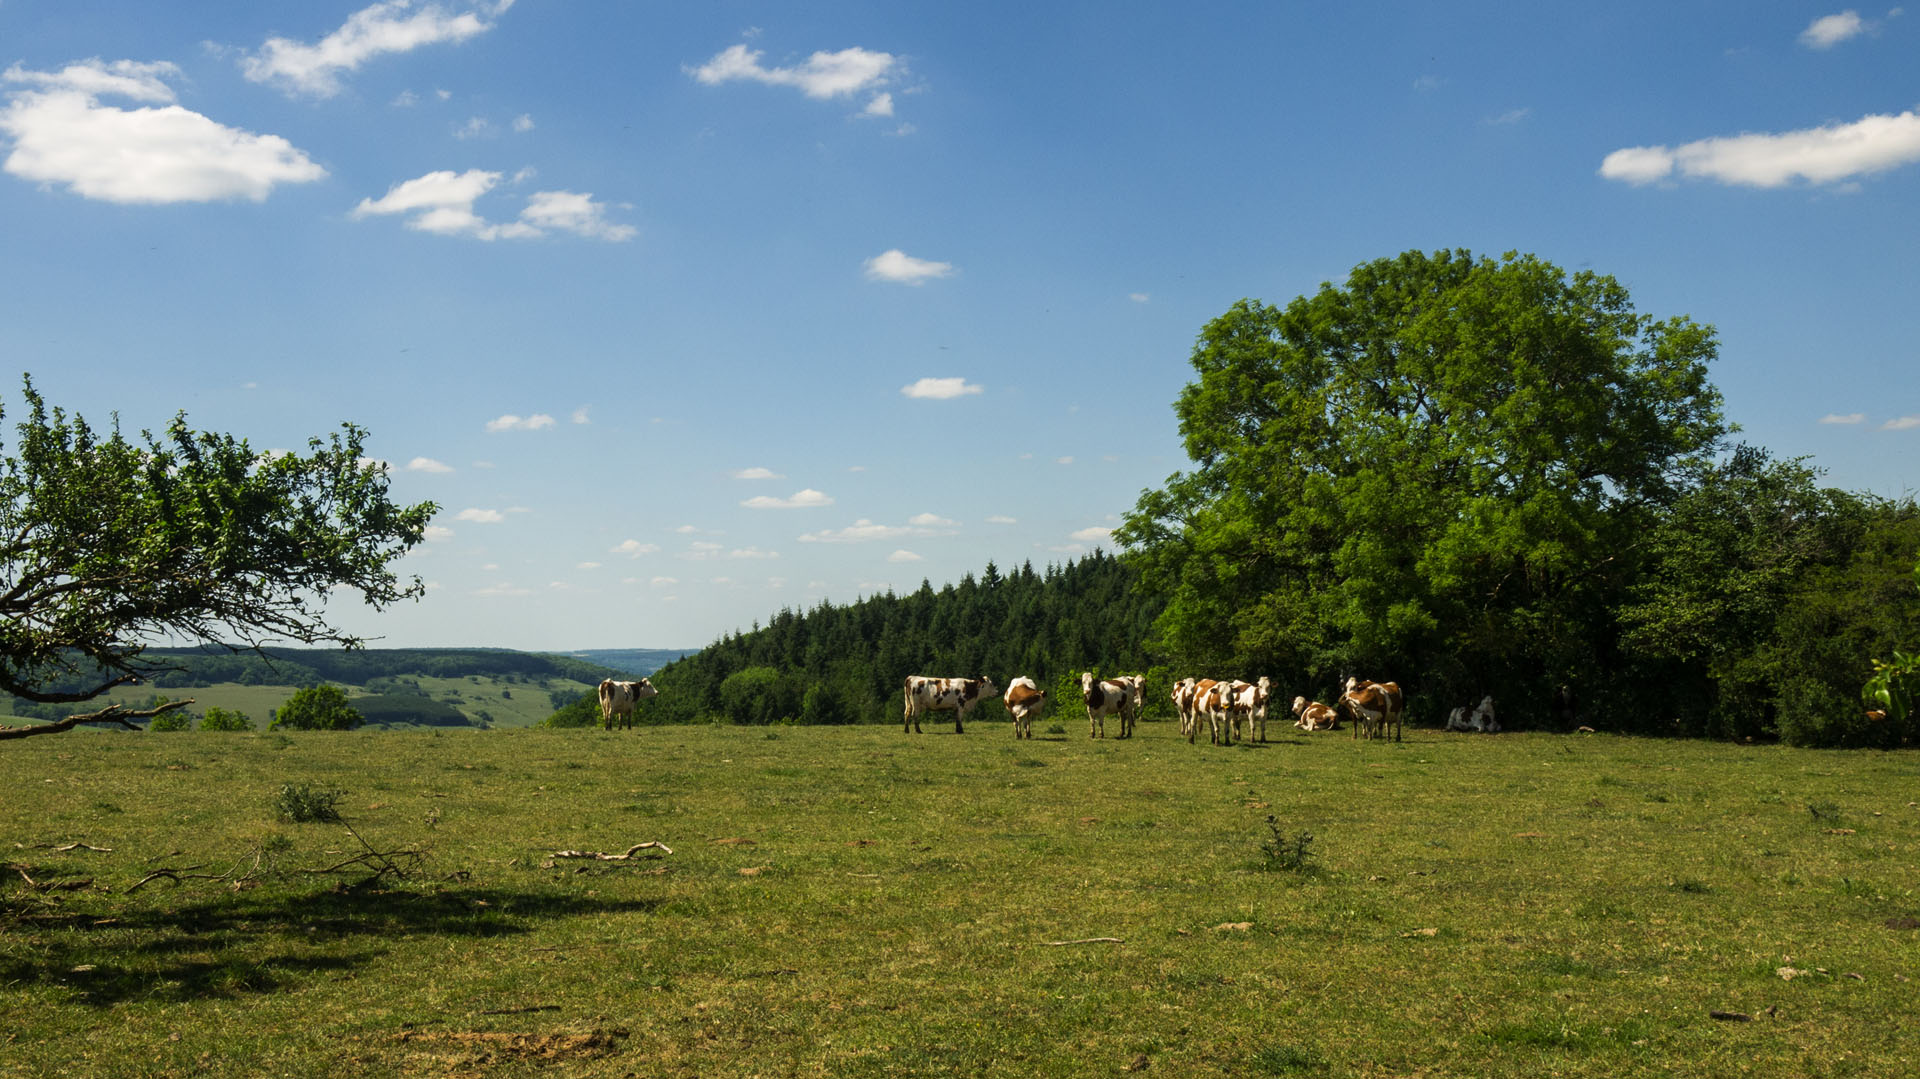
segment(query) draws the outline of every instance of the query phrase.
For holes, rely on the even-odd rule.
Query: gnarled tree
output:
[[[28,377],[23,385],[27,411],[11,451],[0,458],[0,691],[35,702],[70,703],[88,700],[157,669],[141,659],[149,643],[170,638],[251,650],[275,642],[362,644],[361,638],[337,628],[328,618],[327,599],[335,589],[353,591],[376,609],[424,594],[422,581],[399,579],[393,564],[421,540],[436,506],[430,502],[404,507],[391,502],[386,469],[363,456],[365,431],[348,423],[326,440],[310,439],[305,453],[263,454],[233,436],[193,431],[179,414],[161,436],[123,437],[117,422],[105,433],[43,401]],[[0,737],[39,733],[46,727],[0,730]]]

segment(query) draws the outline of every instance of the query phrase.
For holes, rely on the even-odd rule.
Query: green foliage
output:
[[[560,707],[551,715],[536,726],[549,729],[582,728],[595,726],[603,723],[596,693],[591,692],[576,696],[571,702]]]
[[[1622,558],[1660,503],[1705,462],[1726,429],[1705,370],[1717,351],[1712,330],[1683,318],[1658,320],[1636,313],[1617,280],[1587,272],[1570,275],[1532,256],[1479,259],[1466,252],[1409,253],[1354,268],[1344,289],[1329,285],[1280,309],[1244,300],[1204,328],[1191,359],[1198,376],[1175,405],[1193,470],[1144,495],[1116,533],[1149,590],[1169,597],[1157,629],[1169,655],[1184,669],[1268,671],[1290,684],[1327,685],[1352,672],[1419,672],[1425,701],[1464,697],[1485,684],[1543,688],[1591,665],[1612,588],[1631,573]]]
[[[1920,653],[1907,653],[1896,648],[1891,651],[1891,661],[1873,660],[1874,673],[1862,689],[1862,697],[1880,714],[1876,721],[1886,726],[1890,736],[1898,736],[1903,742],[1912,740],[1916,718],[1915,705],[1920,696]],[[1920,590],[1920,562],[1912,570],[1912,582]]]
[[[366,724],[381,725],[408,724],[435,726],[470,726],[469,717],[449,704],[412,693],[369,695],[353,699],[352,706]]]
[[[241,712],[217,706],[209,706],[198,724],[198,729],[205,731],[237,732],[255,730],[255,724],[251,717]]]
[[[336,686],[323,684],[298,690],[275,712],[268,729],[347,730],[360,726],[364,721],[360,712],[350,704],[344,691]]]
[[[338,805],[345,792],[332,789],[322,789],[303,784],[284,783],[271,801],[272,807],[279,818],[296,823],[337,823],[341,821]]]
[[[1264,819],[1268,834],[1262,841],[1260,847],[1264,860],[1264,868],[1268,870],[1310,874],[1316,871],[1314,861],[1315,853],[1311,847],[1315,837],[1304,829],[1289,839],[1275,815],[1269,815]]]
[[[190,716],[178,710],[156,716],[149,724],[147,729],[151,732],[180,732],[190,730],[192,726],[192,721]]]
[[[365,432],[349,423],[327,441],[312,439],[305,452],[266,456],[233,436],[192,431],[178,415],[162,435],[127,439],[117,427],[98,433],[80,417],[46,405],[28,378],[22,391],[28,407],[11,454],[0,459],[0,648],[0,690],[43,703],[87,700],[140,671],[146,641],[163,636],[251,645],[267,638],[358,645],[359,637],[333,627],[308,597],[344,588],[378,609],[424,594],[419,580],[402,583],[391,568],[421,537],[436,507],[430,502],[403,508],[389,500],[387,471],[366,464]],[[49,690],[49,683],[80,677],[77,687]]]

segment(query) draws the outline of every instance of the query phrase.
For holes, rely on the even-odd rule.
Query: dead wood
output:
[[[656,841],[648,841],[630,846],[624,853],[615,854],[593,851],[567,850],[554,852],[553,858],[592,859],[602,861],[626,861],[634,858],[637,852],[647,849],[657,849],[667,855],[672,855],[672,850],[663,843]],[[648,854],[646,858],[657,858],[663,856],[658,854]]]
[[[1095,937],[1075,940],[1067,940],[1047,942],[1047,946],[1064,946],[1095,943],[1123,943],[1122,938],[1108,937]]]
[[[23,726],[0,726],[0,740],[14,739],[66,731],[83,724],[114,723],[128,730],[139,731],[145,729],[130,721],[135,719],[150,718],[192,703],[194,698],[168,702],[148,709],[132,709],[116,704],[94,712],[72,715],[52,723]]]

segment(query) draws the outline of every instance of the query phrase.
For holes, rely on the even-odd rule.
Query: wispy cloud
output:
[[[590,414],[590,406],[581,406],[573,411],[571,415],[571,422],[576,425],[587,425],[591,423]]]
[[[906,549],[897,549],[887,556],[887,562],[899,564],[918,562],[925,560],[921,555]]]
[[[1920,112],[1911,110],[1895,115],[1870,115],[1854,122],[1778,134],[1749,134],[1705,139],[1675,147],[1647,146],[1619,149],[1605,156],[1599,171],[1602,177],[1638,185],[1665,181],[1677,172],[1681,178],[1713,180],[1724,184],[1771,188],[1801,181],[1813,184],[1834,184],[1920,161]]]
[[[911,384],[901,388],[901,393],[909,398],[942,400],[983,393],[984,389],[981,385],[966,382],[963,377],[924,377]]]
[[[0,114],[0,131],[13,141],[3,167],[8,173],[36,183],[64,186],[82,197],[123,204],[161,204],[245,199],[259,203],[279,184],[312,182],[324,178],[327,172],[281,136],[256,134],[224,125],[174,103],[174,92],[166,81],[181,74],[176,66],[167,62],[103,61],[97,59],[73,64],[57,72],[35,72],[13,65],[0,76],[0,81],[24,87],[9,91]],[[100,103],[104,94],[146,103],[146,107],[127,109]]]
[[[646,543],[630,538],[610,549],[610,553],[621,554],[636,558],[644,555],[658,552],[660,548],[656,544]]]
[[[798,541],[814,543],[855,543],[911,537],[943,536],[955,534],[958,523],[930,513],[923,513],[910,519],[907,525],[881,525],[863,517],[850,526],[801,535]]]
[[[765,480],[785,478],[783,474],[777,473],[768,468],[756,466],[733,471],[732,478],[743,480]]]
[[[683,69],[704,85],[717,85],[737,80],[797,88],[810,98],[825,99],[850,95],[884,84],[898,65],[897,58],[888,53],[853,47],[834,52],[813,52],[803,64],[786,67],[766,67],[760,62],[764,52],[737,43],[717,54],[701,66]]]
[[[241,72],[251,81],[278,86],[290,92],[317,97],[330,97],[343,90],[342,76],[379,56],[409,52],[430,45],[464,41],[492,29],[494,19],[511,7],[513,0],[452,9],[436,2],[418,3],[413,0],[383,0],[352,14],[341,27],[312,45],[280,37],[269,38],[257,52],[242,59]]]
[[[1530,107],[1517,107],[1487,118],[1484,122],[1490,126],[1507,126],[1521,123],[1529,117],[1532,111]]]
[[[1114,529],[1108,527],[1100,527],[1096,526],[1080,529],[1070,534],[1069,538],[1078,542],[1097,543],[1107,541]]]
[[[505,520],[505,515],[498,510],[486,508],[467,508],[458,512],[455,516],[455,520],[477,523],[499,523]]]
[[[909,256],[899,249],[891,249],[865,261],[865,275],[872,280],[916,286],[923,284],[928,280],[949,277],[954,271],[951,263],[925,260]]]
[[[607,205],[593,200],[590,194],[556,190],[532,193],[515,221],[491,222],[476,212],[475,203],[499,183],[502,173],[475,169],[460,173],[442,169],[396,184],[379,199],[364,198],[349,214],[354,218],[401,215],[409,229],[450,236],[467,236],[487,241],[506,239],[536,239],[556,231],[587,238],[623,243],[638,233],[633,226],[613,224],[606,219]]]
[[[1906,430],[1920,427],[1920,415],[1909,415],[1886,421],[1881,426],[1882,430]]]
[[[555,421],[551,415],[538,413],[525,417],[514,414],[506,414],[487,422],[485,428],[490,433],[520,430],[537,430],[553,426]]]
[[[437,460],[422,456],[411,459],[405,467],[407,471],[415,471],[433,473],[449,473],[455,470],[450,466]]]
[[[785,499],[768,496],[758,496],[740,502],[743,507],[761,509],[782,509],[822,507],[832,505],[834,500],[820,491],[813,489],[804,489]]]
[[[1822,424],[1845,425],[1855,425],[1863,423],[1866,418],[1864,413],[1856,413],[1846,414],[1829,414],[1818,420]]]

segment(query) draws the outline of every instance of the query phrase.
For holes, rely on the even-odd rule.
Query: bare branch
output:
[[[13,739],[67,731],[79,725],[93,723],[116,723],[129,730],[140,731],[144,729],[133,723],[133,719],[150,718],[195,702],[193,697],[165,703],[149,709],[130,709],[120,705],[112,705],[95,712],[69,716],[56,722],[22,727],[0,726],[0,740]]]

